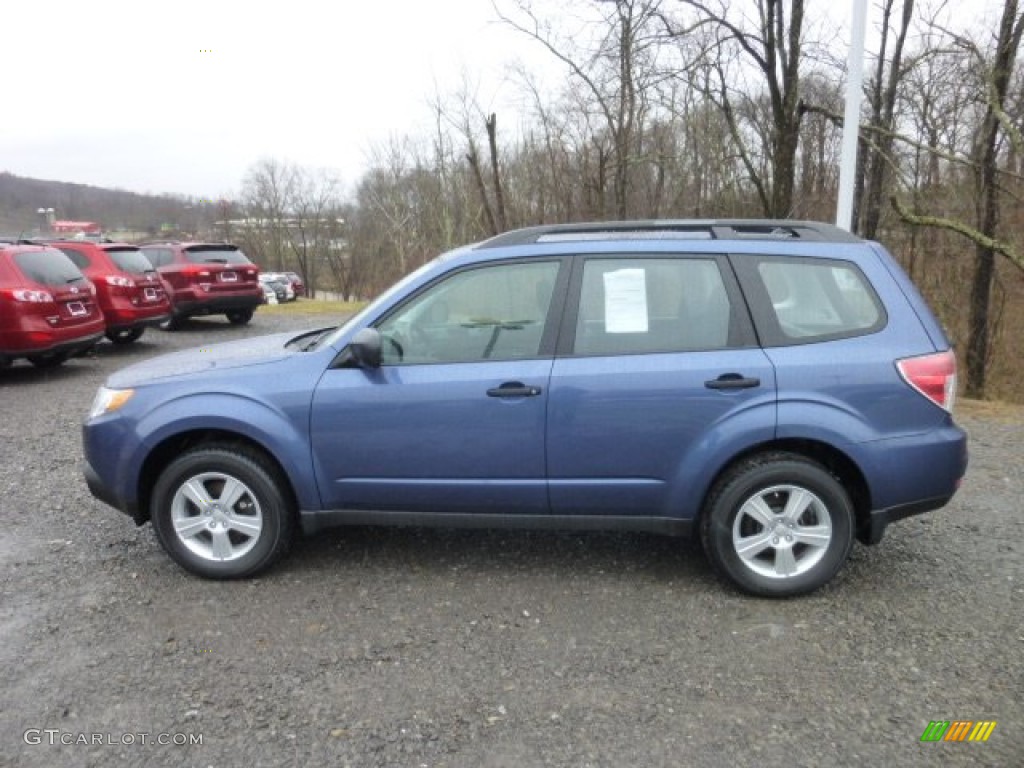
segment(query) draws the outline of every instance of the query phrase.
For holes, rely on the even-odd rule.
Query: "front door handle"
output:
[[[753,388],[760,386],[760,379],[755,377],[745,377],[737,373],[728,373],[720,376],[716,379],[705,381],[705,388],[720,390],[727,390]]]
[[[504,383],[498,387],[487,389],[487,395],[491,397],[500,397],[504,398],[521,397],[531,397],[540,395],[542,391],[540,387],[524,385],[522,382],[514,381]]]

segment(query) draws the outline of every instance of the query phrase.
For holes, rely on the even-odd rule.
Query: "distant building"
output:
[[[91,221],[81,221],[57,220],[52,223],[52,229],[54,234],[89,235],[95,235],[97,236],[102,234],[102,228],[99,223]]]

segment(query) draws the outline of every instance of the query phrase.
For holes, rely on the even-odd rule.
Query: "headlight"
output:
[[[111,389],[104,387],[100,387],[97,392],[89,412],[87,420],[92,420],[104,414],[113,412],[119,409],[127,403],[134,393],[134,389]]]

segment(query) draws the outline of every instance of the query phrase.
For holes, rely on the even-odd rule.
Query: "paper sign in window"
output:
[[[638,268],[630,268],[608,272],[603,275],[605,299],[605,333],[646,333],[648,329],[648,313],[646,287],[646,271]]]

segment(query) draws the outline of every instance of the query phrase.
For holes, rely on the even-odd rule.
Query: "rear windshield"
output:
[[[152,265],[142,252],[137,249],[107,249],[107,252],[113,262],[122,270],[129,273],[142,274],[155,271]]]
[[[193,263],[220,263],[241,265],[251,263],[241,250],[235,249],[228,249],[221,247],[198,247],[186,249],[185,254],[189,261]]]
[[[41,284],[53,286],[62,286],[84,280],[83,274],[67,256],[59,250],[49,248],[41,251],[32,251],[15,254],[14,260],[20,270],[28,279]]]

